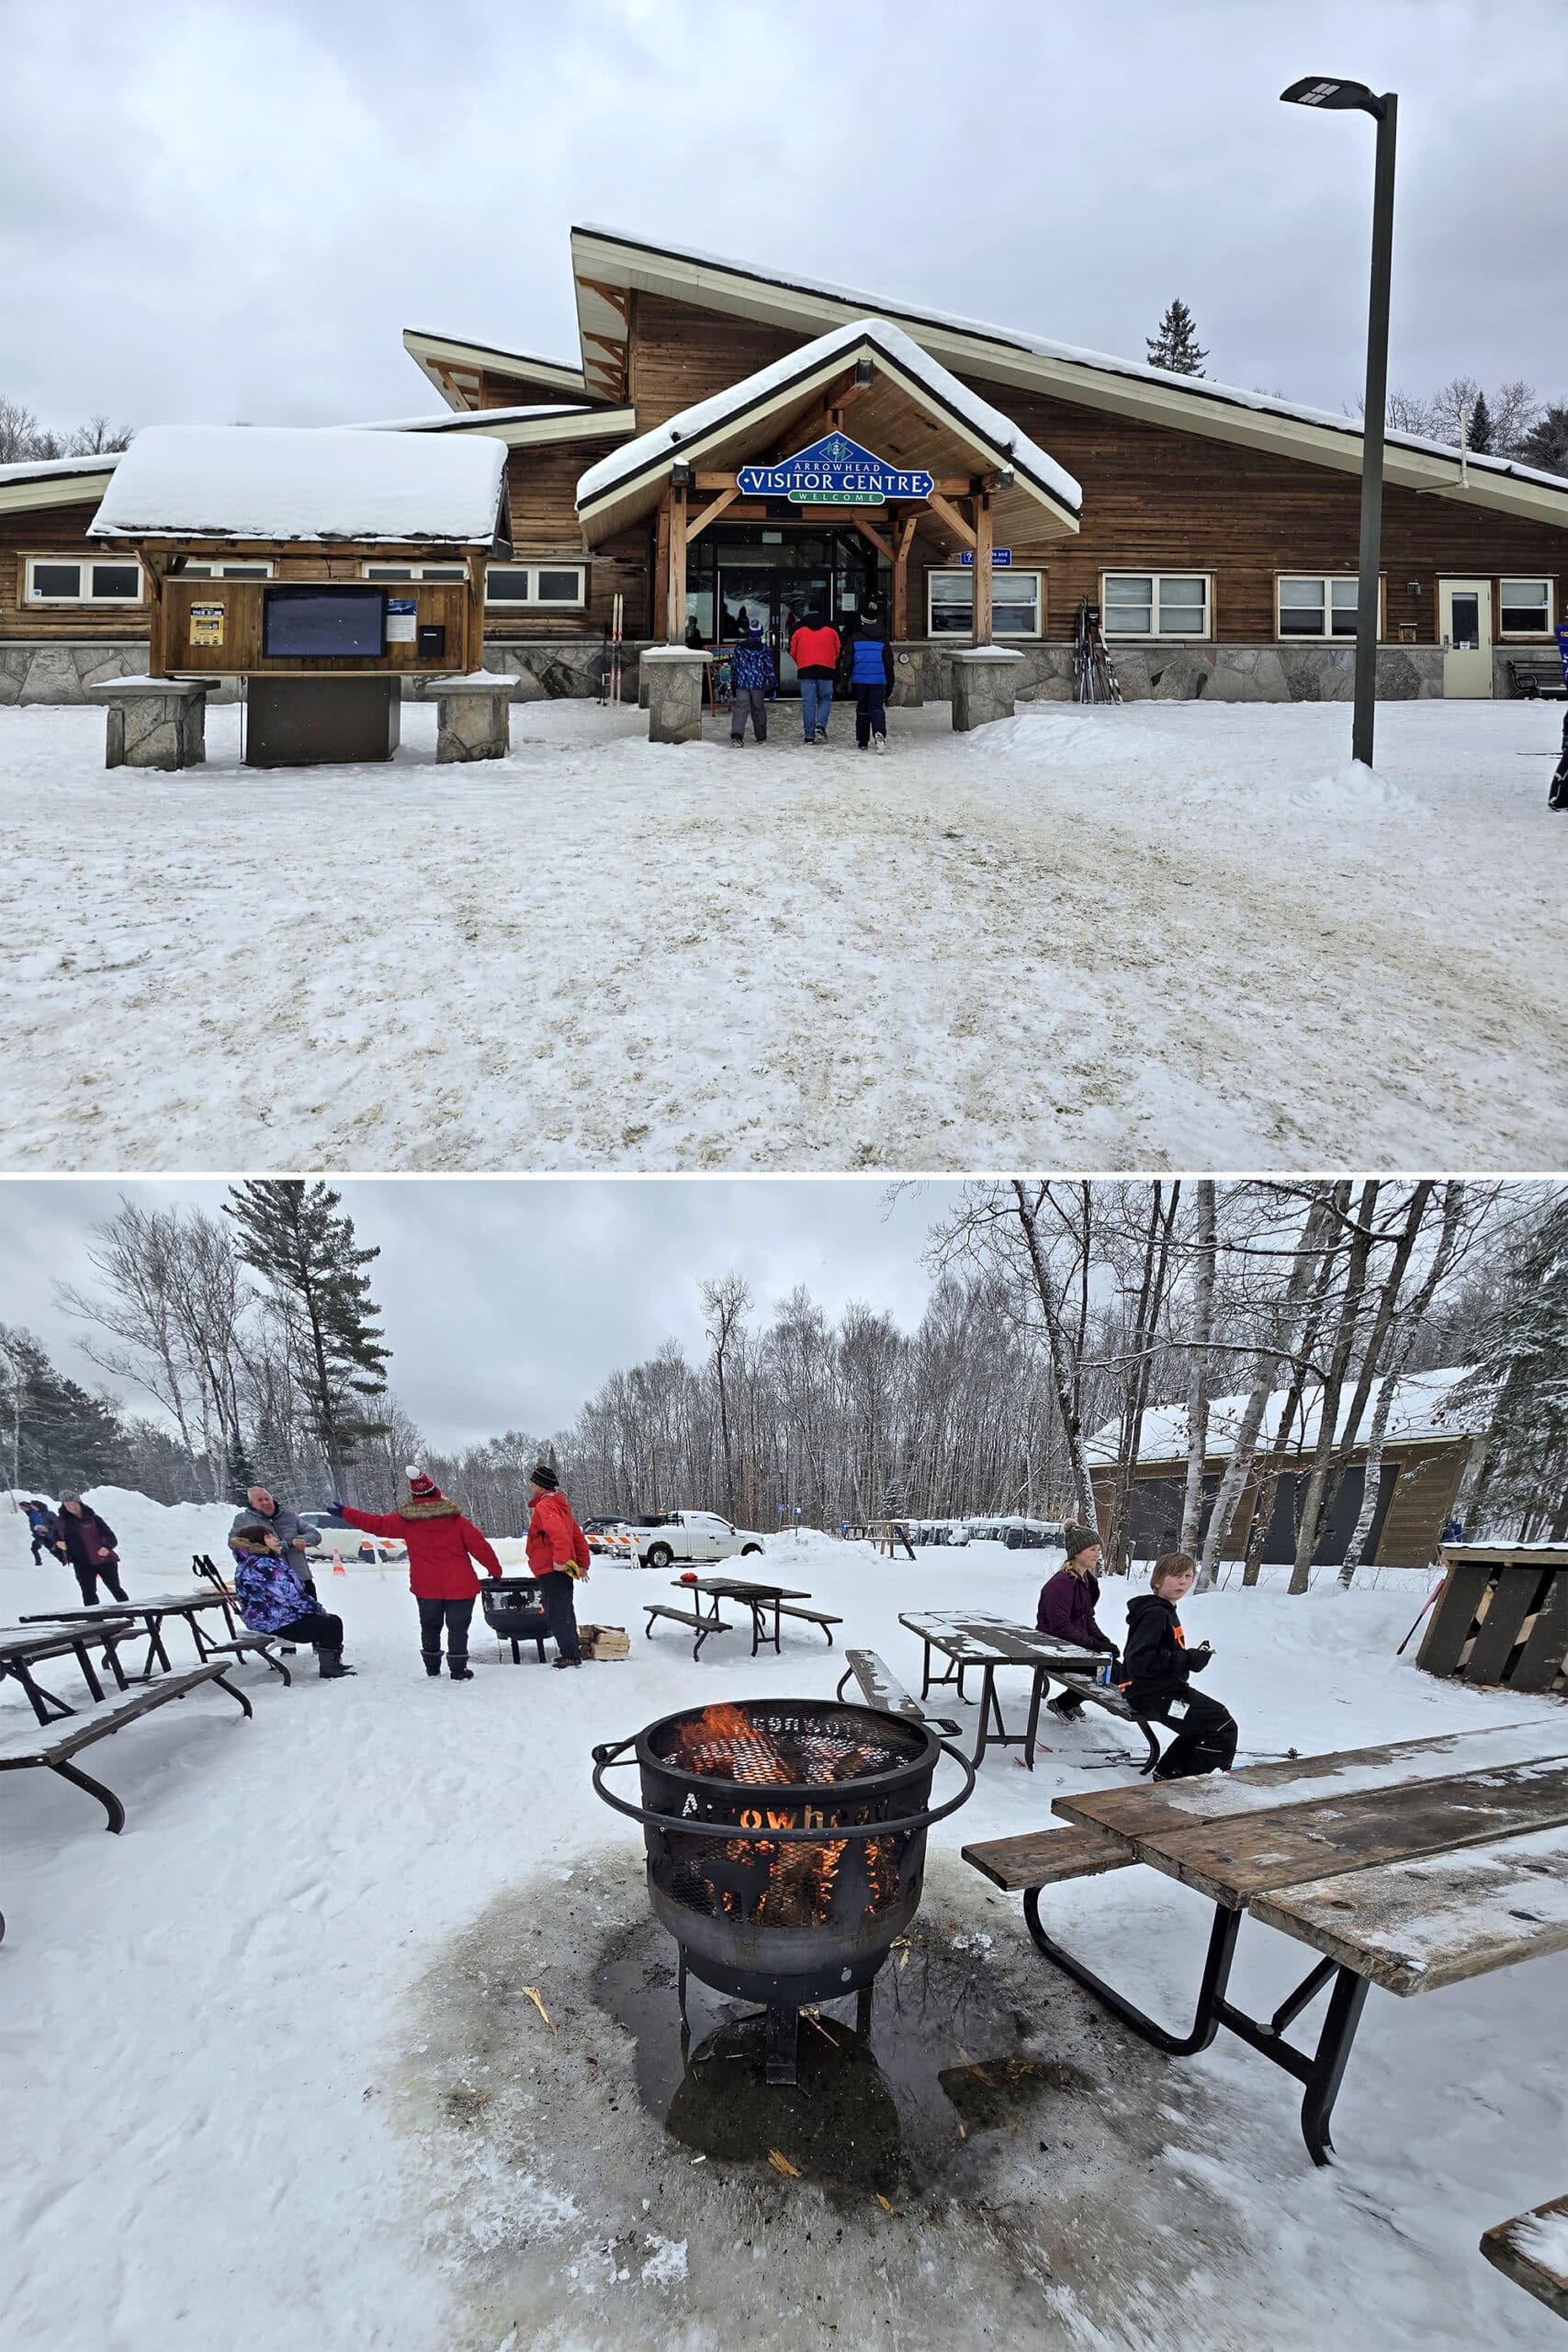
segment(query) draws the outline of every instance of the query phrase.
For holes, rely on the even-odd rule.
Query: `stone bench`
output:
[[[508,753],[512,677],[483,671],[434,681],[430,691],[437,711],[437,763],[506,757]]]
[[[85,698],[107,706],[106,768],[124,765],[164,770],[177,770],[205,763],[205,702],[220,681],[165,679],[143,675],[103,681],[85,687]]]
[[[701,725],[704,671],[712,657],[708,650],[665,645],[650,647],[640,657],[639,689],[648,689],[649,741],[673,743],[702,741]]]
[[[952,726],[955,731],[968,731],[979,726],[1013,716],[1022,655],[1010,649],[989,645],[977,647],[954,647],[949,658],[952,663]]]

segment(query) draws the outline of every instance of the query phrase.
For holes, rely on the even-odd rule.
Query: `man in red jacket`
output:
[[[558,1650],[555,1668],[578,1667],[582,1662],[574,1610],[573,1583],[587,1576],[591,1554],[586,1535],[576,1521],[555,1470],[541,1464],[531,1475],[529,1522],[526,1538],[527,1563],[538,1584],[539,1597]]]
[[[802,713],[805,742],[827,741],[835,675],[841,651],[839,633],[827,623],[821,608],[813,608],[805,622],[795,629],[789,640],[790,657],[796,664],[802,695]]]
[[[418,1604],[424,1669],[431,1679],[440,1675],[442,1634],[445,1625],[449,1674],[454,1680],[472,1679],[468,1660],[469,1629],[479,1582],[471,1563],[478,1561],[493,1579],[502,1574],[500,1561],[484,1536],[418,1466],[406,1468],[410,1496],[394,1514],[368,1514],[333,1500],[325,1508],[350,1525],[381,1538],[401,1538],[408,1547],[411,1589]]]

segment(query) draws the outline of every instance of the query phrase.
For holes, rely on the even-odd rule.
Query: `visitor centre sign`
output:
[[[785,500],[797,504],[881,505],[890,499],[927,499],[935,485],[930,472],[898,469],[858,445],[843,434],[835,432],[774,466],[740,467],[736,477],[739,491],[746,495]]]

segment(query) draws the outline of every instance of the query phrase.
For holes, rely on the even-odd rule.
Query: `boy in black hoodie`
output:
[[[1196,1565],[1191,1556],[1175,1552],[1157,1559],[1151,1576],[1151,1591],[1129,1602],[1122,1688],[1135,1713],[1173,1728],[1177,1735],[1151,1776],[1159,1781],[1231,1769],[1237,1743],[1237,1725],[1221,1702],[1190,1689],[1190,1676],[1206,1669],[1213,1655],[1208,1643],[1189,1649],[1176,1607],[1193,1583]]]

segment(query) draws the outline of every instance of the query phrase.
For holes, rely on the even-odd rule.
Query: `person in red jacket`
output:
[[[813,607],[805,622],[795,628],[789,640],[790,657],[796,664],[801,690],[804,741],[808,745],[818,740],[827,742],[835,677],[841,652],[840,634],[827,623],[820,607]]]
[[[493,1579],[502,1575],[500,1560],[484,1536],[416,1465],[406,1468],[410,1496],[394,1514],[370,1514],[333,1500],[325,1508],[348,1524],[376,1536],[402,1539],[408,1547],[411,1589],[418,1605],[425,1674],[434,1679],[440,1675],[443,1626],[446,1632],[448,1669],[452,1679],[472,1679],[468,1656],[469,1628],[479,1583],[472,1563],[478,1561]]]
[[[573,1583],[587,1577],[591,1555],[589,1544],[552,1468],[540,1464],[531,1475],[529,1523],[526,1537],[526,1561],[538,1584],[539,1598],[558,1647],[556,1668],[577,1667],[582,1662],[574,1608]]]

